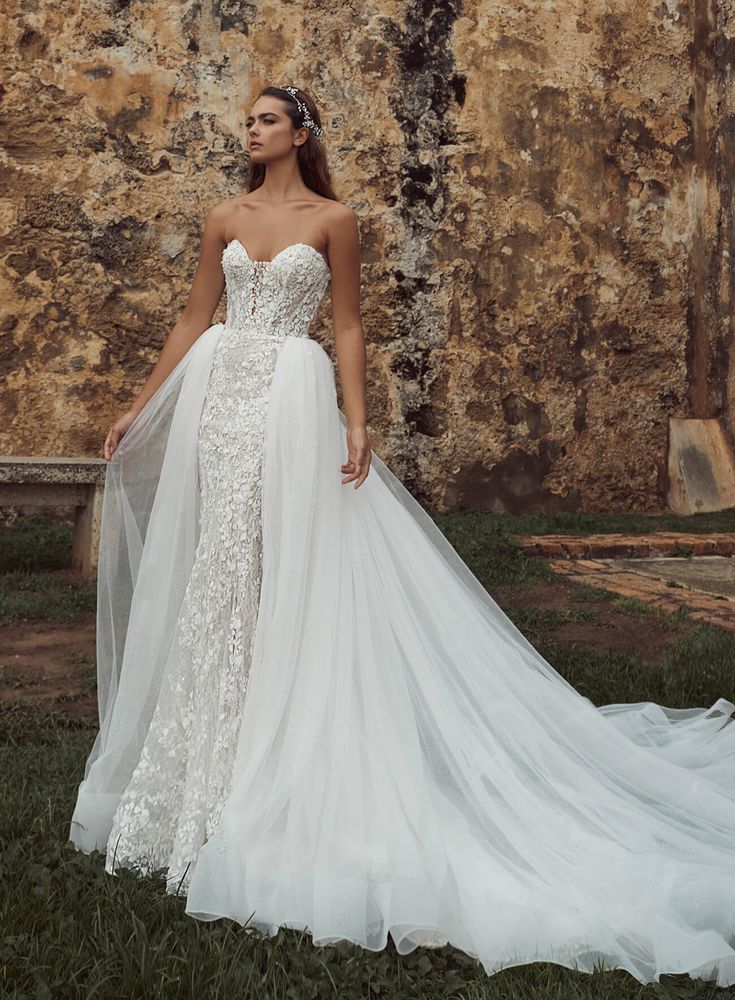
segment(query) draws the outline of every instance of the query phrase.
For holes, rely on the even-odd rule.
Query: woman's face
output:
[[[248,149],[252,160],[256,162],[266,162],[287,155],[295,145],[300,145],[306,138],[301,134],[307,130],[303,128],[295,131],[290,118],[284,109],[284,102],[271,95],[264,95],[255,102],[246,120],[248,140]]]

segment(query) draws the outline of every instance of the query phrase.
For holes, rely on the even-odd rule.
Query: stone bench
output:
[[[107,462],[102,458],[17,457],[0,456],[0,506],[75,506],[75,522],[72,553],[72,565],[86,580],[96,576],[102,506]]]

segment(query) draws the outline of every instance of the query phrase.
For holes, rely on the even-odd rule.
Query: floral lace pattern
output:
[[[118,806],[107,845],[107,871],[123,866],[149,872],[166,869],[169,891],[186,894],[200,845],[217,831],[221,810],[229,791],[240,724],[248,684],[250,660],[258,610],[262,566],[261,499],[263,446],[270,385],[281,345],[287,336],[306,337],[331,278],[327,263],[316,249],[300,242],[284,249],[271,261],[252,261],[243,245],[234,240],[224,249],[222,261],[227,291],[227,319],[214,358],[199,425],[198,452],[200,498],[200,530],[192,571],[188,581],[174,649],[138,764]]]

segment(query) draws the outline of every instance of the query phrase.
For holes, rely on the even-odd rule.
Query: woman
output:
[[[204,920],[227,916],[274,934],[281,925],[309,929],[316,944],[346,939],[380,950],[391,932],[399,952],[449,942],[480,959],[487,971],[543,959],[590,972],[597,965],[626,969],[643,983],[674,972],[735,983],[735,788],[732,781],[735,706],[722,699],[709,709],[674,710],[648,703],[596,707],[568,684],[518,632],[410,494],[371,451],[365,426],[364,345],[359,306],[359,242],[355,215],[333,198],[315,102],[298,88],[265,87],[247,121],[253,167],[249,193],[217,207],[208,216],[190,299],[133,408],[110,430],[99,574],[98,635],[100,730],[80,789],[70,837],[81,850],[104,850],[107,868],[166,869],[170,890],[187,896],[187,913]],[[307,332],[329,285],[345,414],[338,409],[333,364]],[[209,326],[225,285],[227,322]]]

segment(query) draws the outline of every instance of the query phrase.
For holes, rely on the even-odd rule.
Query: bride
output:
[[[555,671],[493,601],[426,513],[370,448],[365,417],[365,348],[359,308],[360,260],[357,218],[332,193],[317,107],[303,89],[263,88],[246,120],[252,166],[248,193],[211,209],[189,299],[136,403],[113,425],[103,448],[108,460],[99,558],[97,643],[100,730],[88,760],[71,824],[71,839],[79,850],[105,852],[107,869],[166,870],[169,891],[185,896],[187,913],[204,921],[226,916],[272,935],[282,926],[309,930],[316,945],[346,939],[378,951],[391,935],[399,952],[449,943],[479,959],[487,971],[543,960],[592,973],[596,965],[626,969],[643,984],[670,972],[735,984],[735,731],[732,702],[682,710],[646,703],[594,706]],[[345,413],[338,408],[333,362],[308,332],[328,287]],[[209,325],[226,287],[227,321]]]

